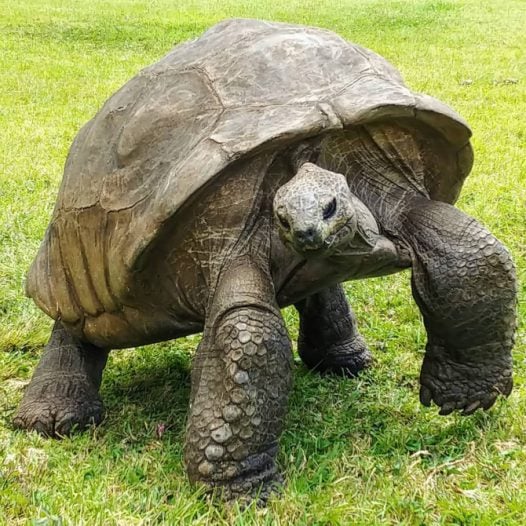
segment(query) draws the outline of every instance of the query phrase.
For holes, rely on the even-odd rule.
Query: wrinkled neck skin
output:
[[[277,190],[274,200],[274,213],[282,243],[306,261],[304,273],[313,268],[312,274],[324,275],[342,281],[383,275],[399,271],[410,266],[410,259],[405,251],[399,251],[391,240],[382,235],[378,222],[363,201],[350,191],[346,175],[320,166],[316,162],[319,152],[319,142],[313,145],[303,144],[291,155],[292,165],[295,175]],[[306,281],[312,281],[306,276]]]
[[[335,247],[327,257],[332,264],[343,269],[348,269],[348,280],[385,275],[411,266],[411,258],[405,250],[398,249],[392,241],[381,234],[378,224],[371,212],[356,196],[352,195],[352,201],[356,216],[356,230],[354,236],[346,242]]]
[[[345,243],[342,243],[330,248],[329,257],[334,258],[357,257],[367,255],[384,238],[381,234],[377,223],[375,219],[363,202],[358,199],[355,195],[351,194],[351,200],[354,211],[354,217],[343,227],[350,230],[354,227],[355,232],[353,236],[348,238]]]

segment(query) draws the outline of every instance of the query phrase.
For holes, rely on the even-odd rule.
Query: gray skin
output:
[[[506,249],[484,227],[448,203],[453,203],[472,164],[468,128],[454,112],[431,98],[410,93],[392,67],[376,55],[323,30],[248,20],[221,22],[198,40],[181,46],[126,84],[79,133],[70,151],[53,218],[28,277],[27,292],[57,323],[14,419],[15,426],[58,437],[102,420],[104,407],[98,393],[109,350],[155,342],[203,331],[192,368],[192,384],[184,458],[190,480],[221,489],[227,499],[258,495],[263,501],[280,480],[275,459],[292,379],[292,347],[279,309],[294,303],[300,314],[299,354],[309,369],[353,376],[372,362],[340,283],[411,268],[413,294],[423,316],[428,338],[420,379],[420,399],[424,405],[437,404],[442,415],[457,410],[465,414],[491,407],[499,394],[507,396],[512,389],[512,350],[515,325],[516,284],[513,264]]]

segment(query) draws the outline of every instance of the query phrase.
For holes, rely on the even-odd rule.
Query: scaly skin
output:
[[[428,335],[428,341],[420,378],[421,385],[420,398],[424,406],[434,402],[441,408],[440,413],[447,414],[457,410],[469,415],[479,408],[487,409],[493,405],[498,395],[508,396],[512,389],[512,350],[516,321],[516,284],[514,267],[508,252],[496,238],[477,222],[450,205],[423,199],[415,199],[401,217],[400,235],[414,253],[412,284],[414,297],[422,312]]]
[[[266,275],[246,261],[224,275],[214,302],[214,307],[220,306],[217,312],[212,312],[196,355],[192,371],[192,390],[185,453],[185,460],[190,480],[202,482],[219,489],[225,499],[242,498],[257,498],[263,503],[282,480],[274,464],[291,386],[292,370],[291,345],[279,310],[272,295]]]
[[[378,123],[345,132],[343,136],[331,138],[324,144],[321,165],[325,168],[345,173],[351,190],[368,208],[381,226],[383,234],[394,242],[399,250],[411,254],[413,295],[422,313],[428,336],[428,341],[420,378],[420,401],[427,406],[434,402],[439,406],[441,415],[457,410],[468,415],[479,408],[487,409],[492,406],[499,394],[507,396],[512,390],[512,350],[516,325],[516,281],[513,263],[505,247],[480,224],[451,205],[429,199],[424,184],[426,178],[440,177],[439,167],[432,165],[432,159],[421,148],[437,147],[435,154],[440,158],[440,142],[422,146],[420,142],[427,132],[391,124]]]
[[[35,430],[46,436],[66,436],[76,429],[80,430],[91,424],[99,424],[103,417],[103,405],[98,393],[102,377],[102,373],[107,360],[108,351],[79,341],[66,330],[60,322],[56,322],[49,342],[29,384],[14,419],[14,425],[19,428]]]
[[[353,377],[372,363],[372,356],[365,342],[356,327],[356,319],[347,301],[342,285],[339,284],[311,296],[295,305],[300,314],[300,333],[298,341],[298,349],[300,357],[308,368],[323,373],[333,373]]]

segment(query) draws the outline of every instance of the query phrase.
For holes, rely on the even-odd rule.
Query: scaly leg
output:
[[[301,358],[307,367],[313,370],[351,376],[355,376],[363,369],[370,365],[372,361],[372,357],[366,344],[356,327],[356,319],[347,301],[342,285],[338,284],[309,297],[295,305],[300,314],[300,333],[298,341],[298,350]]]
[[[415,299],[423,315],[428,335],[427,347],[420,378],[421,386],[420,397],[423,404],[427,406],[433,401],[441,408],[440,414],[448,414],[456,409],[468,415],[479,408],[487,409],[492,406],[499,394],[508,396],[512,388],[512,350],[516,323],[516,281],[513,263],[508,252],[499,241],[477,222],[449,204],[416,198],[402,215],[401,238],[411,247],[413,254],[412,288]]]
[[[223,490],[225,499],[258,497],[263,502],[281,479],[274,464],[291,386],[291,345],[277,304],[268,274],[246,261],[234,266],[223,275],[216,291],[201,343],[198,348],[193,367],[190,412],[185,450],[185,459],[190,480],[203,482]]]
[[[60,322],[56,322],[49,342],[29,384],[14,419],[14,425],[19,428],[34,430],[48,436],[61,436],[70,434],[74,427],[81,429],[88,425],[101,423],[103,415],[103,405],[98,393],[104,369],[109,351],[80,341],[67,332]]]

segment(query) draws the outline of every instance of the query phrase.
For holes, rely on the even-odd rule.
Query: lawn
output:
[[[453,106],[472,126],[476,162],[457,206],[480,220],[510,248],[519,271],[521,320],[526,313],[526,31],[526,1],[514,0],[290,0],[286,2],[243,0],[89,0],[4,0],[0,2],[0,404],[0,524],[138,525],[142,524],[279,525],[404,524],[521,525],[526,523],[526,330],[521,321],[515,351],[515,388],[509,400],[499,401],[491,411],[470,417],[438,416],[436,409],[422,408],[418,401],[418,374],[425,344],[425,332],[410,294],[409,274],[346,284],[363,332],[376,357],[375,368],[355,381],[321,377],[308,373],[296,359],[294,391],[278,458],[287,480],[283,493],[262,510],[214,506],[187,482],[182,465],[182,450],[192,352],[200,336],[112,354],[102,388],[108,416],[100,428],[59,442],[12,430],[10,421],[49,334],[51,322],[23,295],[23,280],[49,221],[68,148],[78,130],[116,89],[143,67],[162,57],[174,44],[197,36],[214,23],[226,17],[257,17],[326,27],[385,56],[399,68],[410,87],[430,94]],[[285,314],[292,339],[297,335],[297,317],[291,308]]]

